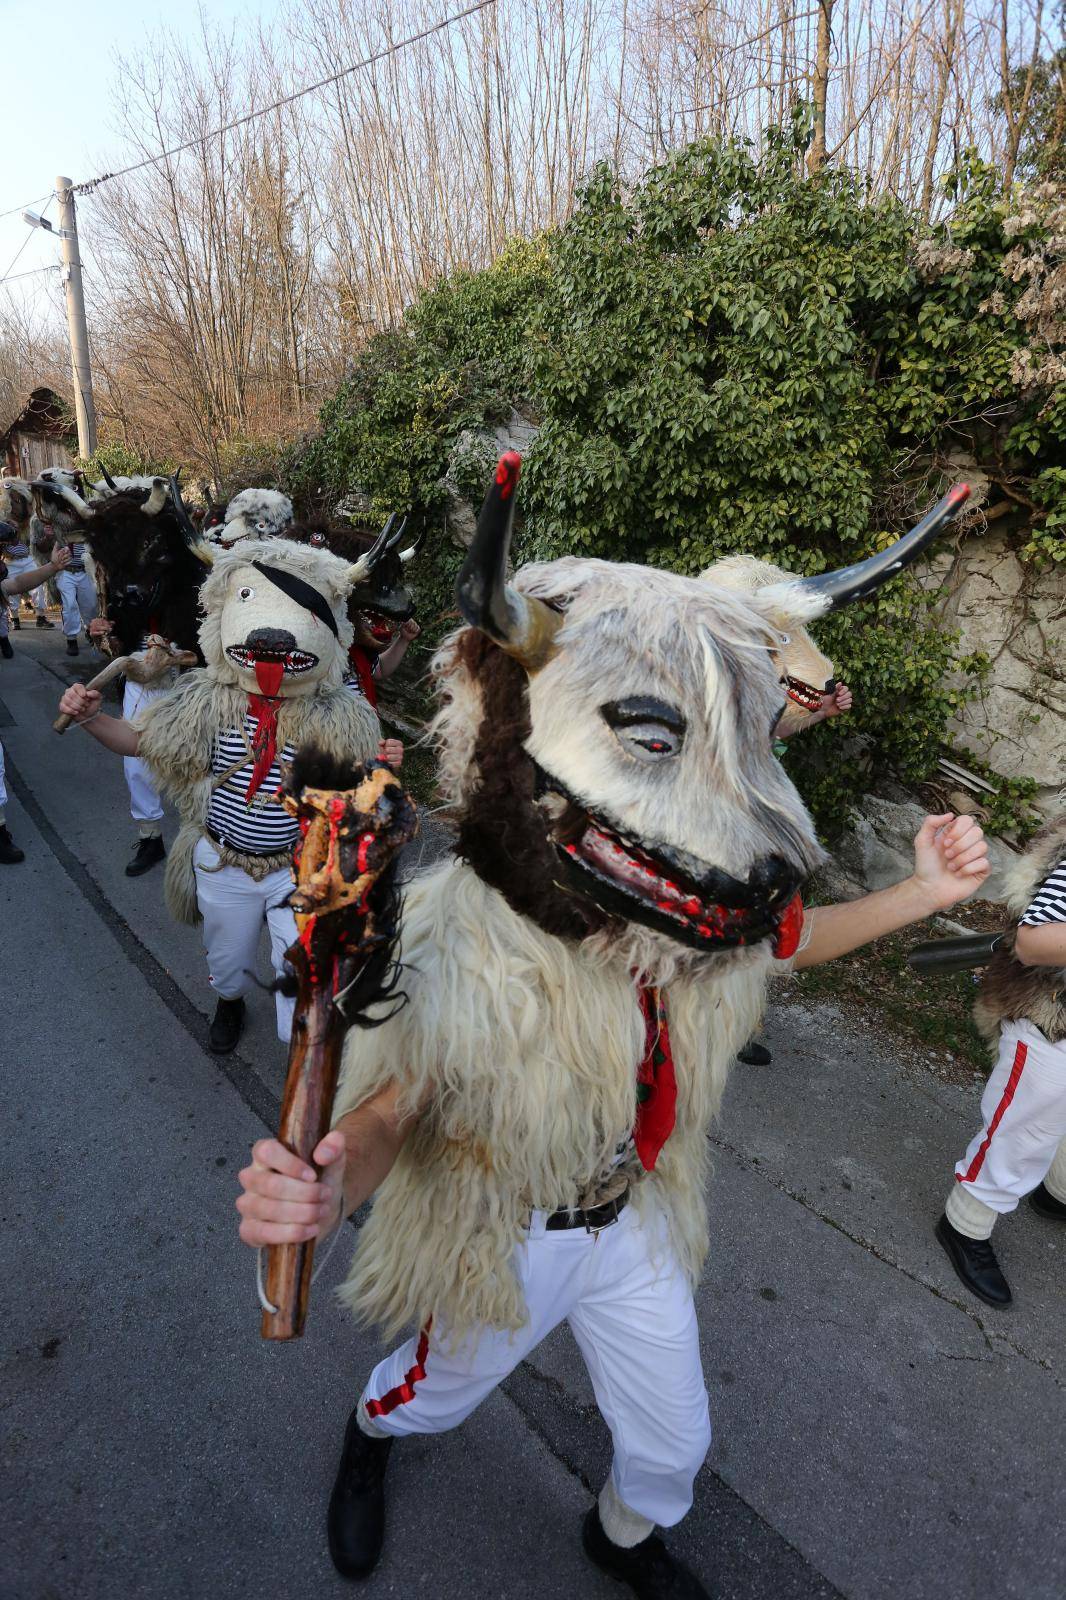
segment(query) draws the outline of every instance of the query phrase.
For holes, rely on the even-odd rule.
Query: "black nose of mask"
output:
[[[253,653],[260,652],[281,656],[295,650],[297,642],[294,636],[287,630],[272,628],[256,628],[248,634],[244,646]]]

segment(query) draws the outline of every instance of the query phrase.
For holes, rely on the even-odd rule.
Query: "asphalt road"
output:
[[[343,1243],[317,1286],[308,1336],[289,1347],[261,1343],[250,1254],[235,1239],[235,1172],[277,1109],[284,1068],[268,995],[256,1000],[240,1055],[221,1063],[204,1050],[210,1001],[197,933],[171,925],[161,904],[161,876],[123,877],[132,836],[120,763],[75,729],[61,740],[48,727],[68,664],[58,635],[23,631],[0,671],[0,730],[10,762],[10,828],[28,855],[23,867],[0,869],[0,919],[5,945],[4,1116],[0,1192],[6,1303],[0,1351],[3,1468],[0,1483],[0,1592],[6,1600],[233,1600],[345,1593],[324,1552],[323,1513],[343,1423],[379,1348],[335,1307],[327,1288],[344,1274]],[[772,1015],[773,1066],[737,1070],[726,1102],[711,1196],[715,1248],[698,1298],[716,1439],[691,1512],[672,1543],[724,1600],[1059,1599],[1066,1591],[1066,1493],[1059,1467],[1064,1414],[1066,1235],[1022,1209],[996,1240],[1017,1296],[1013,1312],[995,1315],[966,1297],[930,1236],[955,1159],[973,1130],[977,1091],[949,1087],[828,1007],[809,1012],[784,996]],[[579,1522],[605,1472],[609,1446],[573,1343],[561,1330],[456,1434],[399,1445],[390,1466],[391,1524],[384,1561],[364,1594],[607,1600],[622,1590],[587,1567],[578,1544]]]

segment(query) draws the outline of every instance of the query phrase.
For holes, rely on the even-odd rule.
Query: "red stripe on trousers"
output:
[[[956,1174],[956,1181],[965,1182],[972,1182],[979,1174],[992,1139],[1002,1118],[1011,1104],[1026,1061],[1028,1049],[1026,1044],[1020,1041],[1017,1044],[1011,1072],[985,1137],[965,1174]]]
[[[410,1402],[414,1397],[416,1384],[425,1377],[428,1352],[428,1328],[422,1331],[415,1355],[415,1364],[408,1370],[403,1381],[379,1399],[367,1399],[366,1408],[369,1417],[374,1418],[389,1414],[399,1406]]]

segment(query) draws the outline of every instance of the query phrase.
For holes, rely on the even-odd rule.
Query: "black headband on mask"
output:
[[[339,635],[337,622],[332,609],[325,597],[311,585],[284,570],[253,559],[251,565],[290,598],[314,615],[327,626],[335,638]]]

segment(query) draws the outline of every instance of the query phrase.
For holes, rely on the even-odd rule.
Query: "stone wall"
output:
[[[1045,813],[1060,809],[1066,797],[1066,564],[1051,565],[1037,570],[1024,568],[1012,551],[1007,536],[997,533],[994,526],[985,534],[965,537],[957,551],[945,551],[934,560],[934,569],[945,588],[944,624],[961,629],[961,652],[984,651],[993,665],[983,695],[964,707],[949,731],[958,748],[974,750],[1003,775],[1032,777],[1040,787],[1036,802]]]

